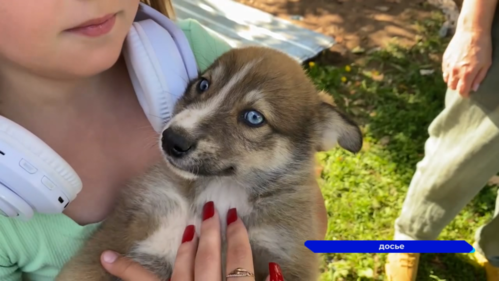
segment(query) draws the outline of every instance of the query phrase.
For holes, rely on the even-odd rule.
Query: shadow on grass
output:
[[[395,52],[380,52],[373,61],[378,63],[373,72],[378,72],[382,78],[368,75],[361,70],[347,72],[343,70],[339,71],[332,68],[321,73],[310,69],[310,73],[318,85],[330,93],[335,99],[337,106],[349,115],[354,117],[364,128],[367,141],[382,146],[383,158],[397,166],[394,170],[406,187],[410,184],[416,165],[424,157],[424,145],[428,135],[428,127],[444,107],[445,94],[446,88],[438,65],[424,57],[417,59],[417,54],[407,57],[399,57],[396,49]],[[485,280],[484,269],[473,266],[470,260],[455,254],[427,254],[422,256],[418,280],[447,280]],[[471,243],[470,238],[476,227],[494,212],[497,187],[486,186],[466,207],[467,213],[472,215],[465,219],[473,221],[467,228],[458,227],[459,231],[455,232],[456,227],[447,227],[455,239],[465,239]],[[434,73],[430,75],[421,75],[420,69],[433,69]],[[401,189],[399,195],[405,196],[405,191]],[[384,207],[389,206],[383,202],[378,202]],[[343,76],[348,82],[341,82]]]
[[[446,87],[443,79],[439,60],[446,46],[446,41],[434,36],[440,22],[424,23],[427,35],[415,46],[407,50],[396,46],[367,55],[368,64],[364,66],[335,66],[322,64],[320,58],[308,65],[307,69],[317,86],[333,96],[338,107],[362,125],[366,141],[361,156],[341,160],[342,153],[331,153],[323,174],[325,185],[324,192],[330,213],[330,227],[328,235],[333,238],[375,239],[392,237],[393,224],[400,211],[401,204],[418,162],[423,158],[425,141],[428,137],[428,127],[444,107]],[[453,254],[422,254],[418,280],[485,280],[483,269],[474,266],[469,256]],[[471,243],[475,229],[487,221],[493,213],[497,188],[485,187],[444,230],[440,239],[464,239]],[[381,265],[373,261],[372,255],[348,255],[330,254],[331,272],[344,272],[345,280],[359,280],[363,273],[358,270],[372,270],[371,276],[364,280],[381,280],[384,271]]]
[[[495,210],[496,198],[497,198],[498,186],[487,186],[482,189],[478,195],[473,198],[469,205],[473,213],[479,216],[483,216],[492,214]]]
[[[366,137],[372,138],[383,145],[391,161],[395,163],[406,173],[407,169],[413,170],[417,162],[422,158],[424,151],[424,143],[428,137],[428,126],[444,107],[445,87],[441,73],[434,62],[430,62],[428,58],[423,56],[416,60],[409,57],[398,57],[397,49],[395,52],[380,52],[371,59],[371,71],[359,68],[348,72],[334,67],[316,68],[309,68],[309,72],[320,89],[324,89],[333,96],[338,107],[365,127]],[[420,71],[427,67],[435,72],[430,75],[421,75]]]
[[[421,257],[417,281],[444,281],[485,281],[486,278],[484,270],[478,266],[472,264],[463,256],[455,254],[423,254]],[[459,271],[459,275],[455,274]]]

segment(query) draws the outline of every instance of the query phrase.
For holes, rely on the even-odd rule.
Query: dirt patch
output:
[[[325,53],[321,59],[333,64],[341,64],[350,63],[363,57],[356,53],[366,51],[375,48],[384,47],[393,40],[403,45],[410,45],[415,43],[417,39],[417,30],[414,22],[430,17],[431,12],[437,10],[425,0],[235,0],[241,3],[260,9],[273,15],[290,21],[296,24],[327,35],[333,36],[338,43]]]

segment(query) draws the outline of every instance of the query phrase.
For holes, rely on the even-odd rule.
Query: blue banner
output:
[[[375,240],[325,240],[311,240],[305,242],[305,246],[315,253],[474,253],[475,250],[472,245],[463,240],[448,241],[438,240],[416,240],[407,241],[403,240],[389,240],[385,241]]]

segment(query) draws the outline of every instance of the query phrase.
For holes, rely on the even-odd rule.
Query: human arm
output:
[[[473,31],[490,35],[491,31],[492,23],[494,18],[496,7],[498,0],[465,0],[463,2],[461,12],[457,24],[457,30],[464,30]]]
[[[492,46],[491,39],[492,25],[498,0],[464,0],[458,21],[456,31],[443,56],[442,64],[443,78],[449,88],[458,91],[461,96],[465,97],[469,96],[470,91],[477,91],[481,82],[483,81],[492,62]]]
[[[226,266],[221,266],[222,258],[221,251],[222,247],[221,243],[220,222],[220,216],[212,204],[211,209],[207,204],[204,209],[204,219],[200,227],[200,237],[196,237],[194,226],[189,226],[186,228],[182,238],[182,242],[177,253],[176,261],[173,270],[173,274],[170,280],[175,281],[193,281],[200,277],[204,280],[218,281],[238,267],[242,268],[250,272],[254,272],[252,253],[247,230],[242,221],[238,218],[236,209],[231,209],[227,215],[227,226],[226,231],[227,243]],[[137,280],[146,281],[159,281],[159,279],[140,265],[132,260],[112,252],[105,252],[101,257],[103,267],[111,274],[125,281],[133,281]],[[269,263],[269,270],[270,276],[267,277],[267,281],[283,281],[280,266],[274,263]],[[225,268],[226,272],[222,272],[221,268]]]

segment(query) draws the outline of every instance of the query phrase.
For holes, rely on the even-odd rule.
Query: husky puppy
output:
[[[125,188],[115,209],[77,255],[68,262],[58,277],[58,281],[102,281],[114,279],[101,267],[100,256],[103,251],[109,249],[129,256],[159,276],[161,280],[169,280],[184,229],[188,224],[194,224],[199,232],[202,216],[203,204],[212,200],[222,220],[223,234],[228,209],[236,206],[238,214],[248,229],[255,267],[255,280],[264,280],[268,274],[268,262],[275,262],[280,265],[286,281],[317,281],[319,268],[318,256],[303,246],[306,240],[320,239],[315,200],[314,152],[333,148],[337,144],[350,152],[358,152],[362,146],[362,135],[357,125],[335,108],[327,99],[328,95],[319,93],[300,65],[294,59],[276,50],[260,47],[246,47],[229,51],[221,56],[196,81],[191,81],[184,95],[177,103],[173,118],[166,126],[159,141],[166,161],[156,166],[143,176],[134,180]]]

